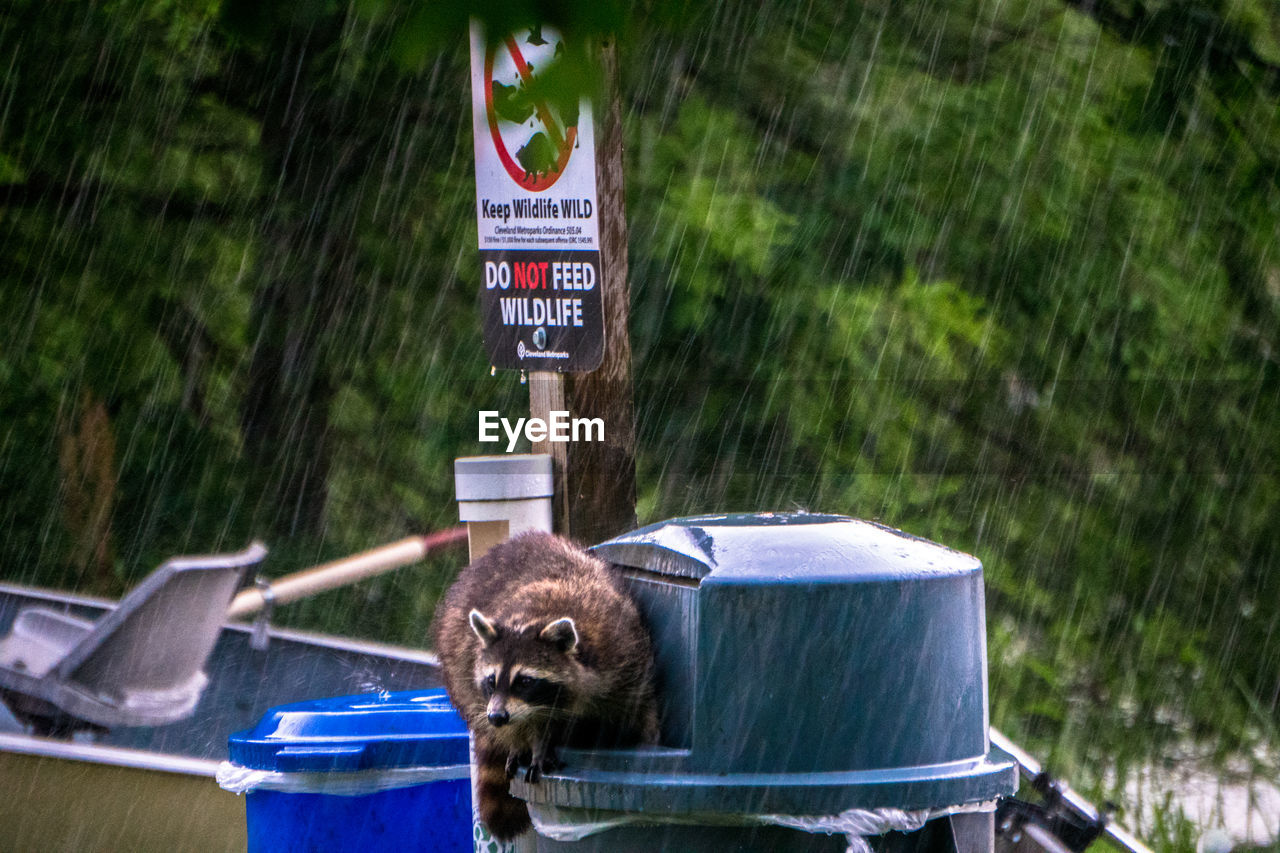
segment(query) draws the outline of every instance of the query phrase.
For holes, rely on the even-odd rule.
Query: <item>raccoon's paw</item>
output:
[[[548,747],[544,753],[531,759],[530,763],[525,775],[525,781],[529,783],[538,783],[543,773],[553,772],[563,767],[562,763],[557,757],[553,747]]]
[[[517,753],[512,752],[507,755],[505,766],[505,774],[508,779],[514,778],[517,772],[519,763],[519,757]]]

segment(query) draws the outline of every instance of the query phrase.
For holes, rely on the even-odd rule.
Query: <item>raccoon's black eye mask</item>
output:
[[[563,692],[563,686],[548,679],[529,676],[525,674],[520,674],[512,681],[510,689],[512,695],[534,706],[552,707],[556,706]]]

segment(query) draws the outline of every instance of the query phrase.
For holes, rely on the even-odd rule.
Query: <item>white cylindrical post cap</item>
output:
[[[457,501],[505,501],[552,497],[553,491],[552,457],[547,454],[512,454],[456,458],[455,463],[455,487]]]

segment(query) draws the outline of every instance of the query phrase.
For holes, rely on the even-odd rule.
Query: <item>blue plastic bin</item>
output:
[[[282,706],[270,710],[254,728],[229,737],[230,761],[218,776],[225,789],[246,792],[246,814],[250,853],[287,853],[291,851],[472,851],[467,726],[451,707],[442,689],[331,698]]]

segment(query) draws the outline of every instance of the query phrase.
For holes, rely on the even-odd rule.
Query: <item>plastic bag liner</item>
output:
[[[625,825],[681,824],[734,826],[755,825],[775,825],[815,834],[845,834],[849,843],[849,853],[872,853],[866,838],[892,831],[912,832],[920,828],[928,821],[956,814],[995,811],[995,801],[989,801],[925,810],[908,811],[892,808],[852,809],[830,816],[704,813],[665,815],[660,814],[601,811],[579,808],[561,808],[546,804],[528,803],[529,812],[536,831],[543,836],[559,841],[577,841],[594,834]]]
[[[218,783],[223,789],[240,795],[254,790],[267,790],[291,793],[315,793],[342,796],[363,796],[389,790],[441,781],[469,778],[469,765],[423,766],[383,768],[349,772],[288,772],[252,769],[225,761],[219,765],[216,777]]]

